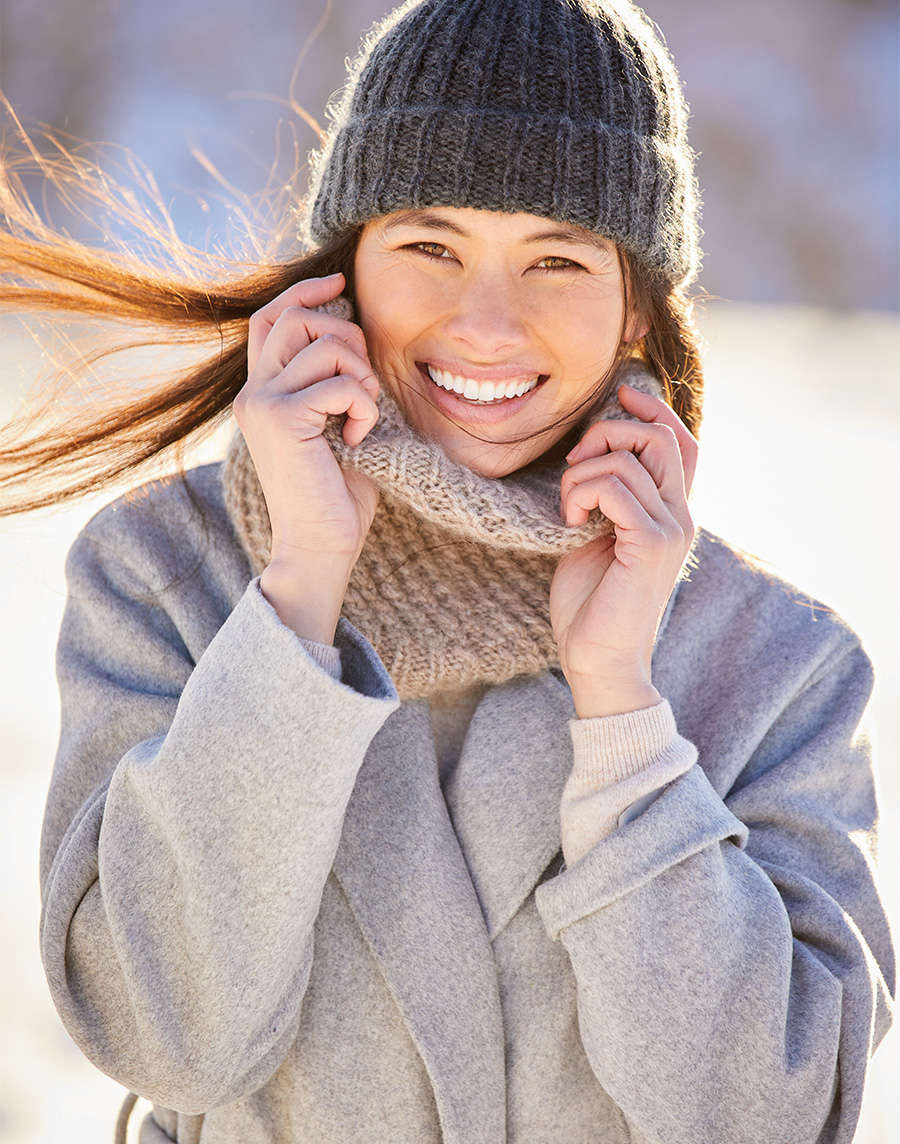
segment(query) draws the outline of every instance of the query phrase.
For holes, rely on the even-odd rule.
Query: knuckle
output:
[[[609,467],[609,475],[614,475],[618,473],[636,472],[635,466],[641,467],[641,463],[635,455],[627,450],[617,450],[609,455],[608,465]]]
[[[670,546],[682,551],[692,534],[687,532],[682,521],[673,518],[665,523],[662,527],[662,533],[667,547]]]
[[[626,449],[616,450],[614,456],[619,464],[629,468],[634,469],[643,467],[639,458],[630,450]]]
[[[605,419],[601,419],[589,426],[584,435],[583,439],[587,440],[601,442],[606,441],[610,433],[615,431],[615,421]]]
[[[602,445],[603,438],[602,429],[597,428],[602,424],[598,422],[588,427],[581,435],[578,441],[578,447],[584,450],[586,449],[593,450]]]
[[[674,430],[669,424],[657,421],[655,422],[646,423],[646,429],[650,437],[660,442],[677,442],[677,438]]]

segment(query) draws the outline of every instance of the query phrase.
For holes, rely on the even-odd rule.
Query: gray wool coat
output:
[[[44,828],[42,950],[49,986],[68,1031],[97,1066],[157,1105],[142,1127],[142,1144],[426,1144],[625,1144],[798,1144],[852,1140],[868,1055],[887,1029],[894,971],[888,926],[872,880],[876,809],[868,742],[857,726],[870,688],[870,667],[856,639],[838,619],[707,535],[699,543],[697,566],[671,601],[655,653],[654,678],[700,761],[642,813],[565,870],[560,859],[559,799],[571,765],[569,691],[553,671],[496,686],[480,702],[445,796],[439,785],[428,705],[400,703],[387,673],[363,636],[341,621],[342,683],[318,667],[258,591],[223,507],[217,466],[105,509],[76,542],[69,563],[71,594],[61,636],[62,737]]]

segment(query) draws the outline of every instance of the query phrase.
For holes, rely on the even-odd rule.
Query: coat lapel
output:
[[[370,746],[349,804],[334,869],[421,1054],[433,1085],[444,1140],[449,1144],[498,1144],[505,1140],[505,1075],[503,1030],[495,968],[483,917],[439,787],[430,716],[424,701],[405,705],[389,718]]]
[[[570,692],[550,671],[515,681],[488,692],[474,714],[460,759],[446,786],[446,797],[452,820],[479,898],[491,940],[509,923],[560,850],[560,799],[572,765],[572,745],[567,721],[575,715]]]

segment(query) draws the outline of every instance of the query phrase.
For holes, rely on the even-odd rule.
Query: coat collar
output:
[[[444,1140],[449,1144],[500,1144],[506,1139],[504,1038],[496,973],[484,919],[440,789],[429,709],[423,700],[405,704],[387,720],[369,748],[348,807],[334,869],[424,1062],[433,1087]]]
[[[572,766],[572,750],[567,721],[575,715],[570,692],[549,670],[537,676],[516,680],[487,693],[475,713],[459,761],[447,784],[445,798],[478,896],[492,942],[521,907],[560,850],[560,805],[563,788]]]
[[[560,847],[559,802],[572,759],[567,723],[573,712],[569,691],[548,672],[510,683],[487,694],[476,711],[445,798],[439,786],[430,713],[424,700],[406,704],[390,717],[370,747],[349,804],[334,868],[429,1072],[446,1144],[498,1144],[505,1140],[505,1070],[503,1024],[491,941],[504,928],[533,890]]]

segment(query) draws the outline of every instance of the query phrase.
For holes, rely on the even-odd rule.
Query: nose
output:
[[[521,308],[509,283],[488,274],[462,285],[452,312],[445,325],[445,331],[461,348],[465,348],[469,354],[485,360],[492,360],[505,353],[520,347],[526,338],[526,326]]]

